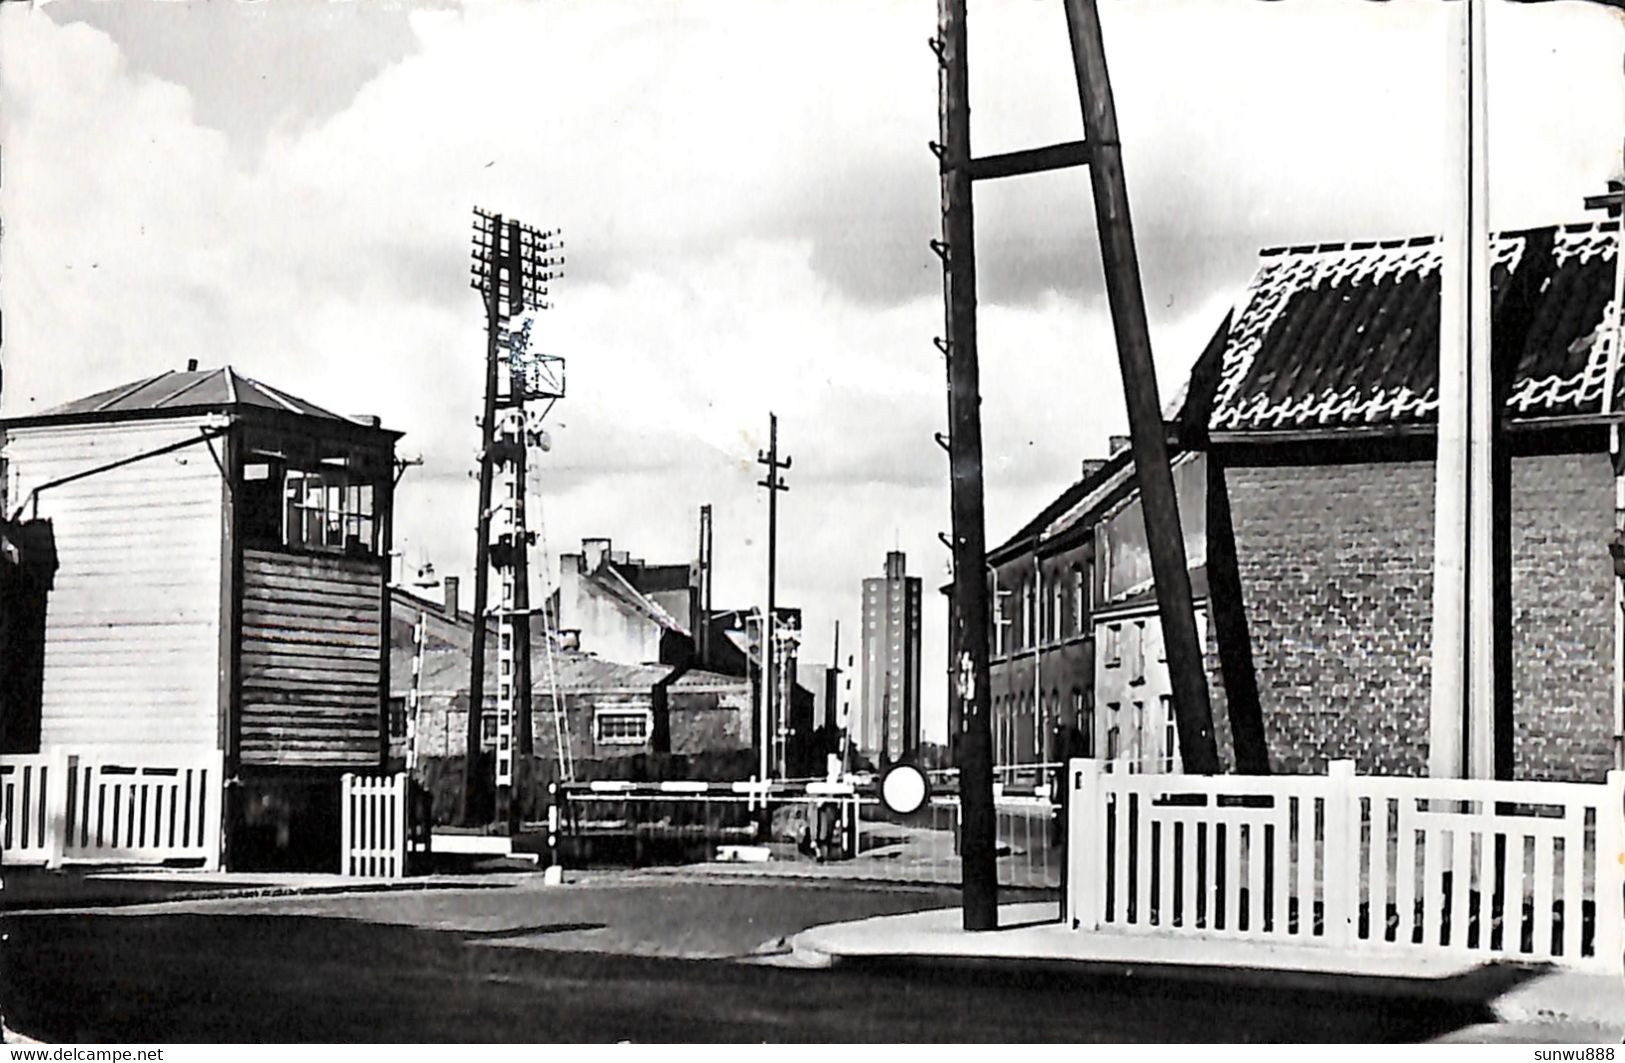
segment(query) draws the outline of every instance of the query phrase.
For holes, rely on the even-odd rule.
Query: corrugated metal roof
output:
[[[210,370],[170,371],[104,391],[56,407],[34,417],[84,417],[97,414],[133,414],[185,409],[254,406],[306,416],[355,423],[354,419],[342,416],[275,388],[247,377],[228,366]]]
[[[1440,245],[1434,237],[1392,242],[1280,248],[1263,251],[1259,268],[1233,320],[1218,374],[1208,427],[1216,431],[1322,428],[1429,423],[1437,414]],[[1497,234],[1492,241],[1492,321],[1498,358],[1516,358],[1506,407],[1516,419],[1598,413],[1615,318],[1611,300],[1618,241],[1618,223],[1610,221]]]

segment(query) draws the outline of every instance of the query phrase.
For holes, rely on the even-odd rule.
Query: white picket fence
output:
[[[1615,970],[1625,941],[1625,773],[1611,772],[1603,785],[1355,776],[1351,762],[1334,762],[1326,776],[1216,777],[1109,773],[1099,760],[1075,760],[1069,766],[1067,913],[1074,928],[1255,941],[1343,949],[1415,950],[1488,960],[1526,961]]]
[[[395,879],[406,877],[409,846],[408,776],[405,772],[387,776],[346,773],[342,778],[341,797],[342,806],[341,873],[348,876]]]
[[[218,869],[220,862],[223,763],[219,751],[178,752],[165,750],[131,756],[128,751],[54,748],[38,754],[0,756],[0,863],[56,867],[64,864],[198,862],[206,869]]]
[[[14,865],[59,866],[62,861],[67,821],[67,786],[68,764],[66,758],[55,755],[11,755],[0,758],[0,863]]]

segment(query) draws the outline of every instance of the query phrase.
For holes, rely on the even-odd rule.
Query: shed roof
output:
[[[1215,433],[1430,424],[1437,417],[1441,247],[1437,237],[1410,240],[1275,248],[1261,251],[1259,268],[1234,315],[1216,369],[1208,426]],[[1619,239],[1617,221],[1607,221],[1500,233],[1492,239],[1492,327],[1497,361],[1511,369],[1506,408],[1515,421],[1599,414],[1605,373],[1613,344],[1614,310],[1610,307]]]
[[[74,400],[40,413],[11,419],[12,423],[63,420],[79,421],[162,415],[201,410],[223,411],[236,408],[253,407],[350,424],[365,423],[355,418],[343,416],[244,375],[229,366],[208,370],[168,371]]]

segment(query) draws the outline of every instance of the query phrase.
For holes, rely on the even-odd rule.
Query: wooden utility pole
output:
[[[948,365],[949,438],[955,623],[949,647],[956,674],[949,696],[958,703],[963,923],[967,931],[993,930],[998,927],[992,748],[988,690],[989,660],[979,376],[976,310],[976,280],[965,0],[938,0],[938,36],[931,44],[939,59],[939,120],[943,238],[936,246],[943,263],[946,318],[943,343]]]
[[[711,659],[710,636],[710,619],[712,612],[712,597],[713,513],[711,504],[705,504],[700,507],[697,573],[699,585],[696,589],[697,606],[694,621],[696,654],[701,668],[709,668]]]
[[[534,754],[530,604],[528,557],[532,534],[529,530],[526,503],[528,463],[528,448],[525,444],[524,397],[510,390],[511,416],[517,419],[508,433],[517,445],[514,452],[514,499],[513,506],[514,548],[511,577],[513,581],[511,636],[513,644],[513,721],[515,751],[529,770],[528,758]],[[509,267],[511,277],[517,277],[522,270],[517,222],[511,223]],[[519,285],[514,283],[510,297],[510,310],[516,314],[524,309]],[[515,781],[527,777],[520,772],[515,772]]]
[[[1065,0],[1065,9],[1090,161],[1090,173],[1108,297],[1123,381],[1136,474],[1163,630],[1183,768],[1189,774],[1215,774],[1220,770],[1209,695],[1176,496],[1172,475],[1131,221],[1118,129],[1096,0]]]
[[[943,263],[947,335],[937,342],[948,363],[953,569],[950,720],[956,720],[961,795],[964,926],[971,931],[997,927],[993,757],[988,690],[989,629],[976,316],[973,182],[1090,165],[1107,289],[1121,365],[1136,468],[1166,646],[1183,763],[1187,772],[1213,774],[1220,768],[1202,656],[1135,251],[1113,101],[1094,0],[1066,0],[1065,12],[1087,139],[975,158],[970,143],[965,0],[938,0],[938,35],[930,43],[938,58],[940,142],[931,145],[940,162],[943,240],[933,244]]]
[[[764,782],[769,779],[773,763],[772,750],[777,727],[775,672],[776,640],[776,563],[777,495],[789,489],[783,481],[781,473],[791,467],[792,459],[787,456],[780,462],[778,452],[777,416],[770,412],[770,437],[768,450],[759,452],[757,461],[768,469],[765,478],[757,483],[768,490],[767,588],[766,607],[761,630],[761,655],[762,711],[759,759],[760,777]]]
[[[476,254],[485,253],[490,268],[485,294],[487,344],[480,461],[474,581],[473,623],[463,789],[459,820],[463,826],[476,826],[485,791],[485,774],[480,770],[484,689],[484,666],[489,585],[489,555],[492,507],[493,462],[488,458],[494,444],[497,415],[498,349],[501,314],[500,275],[504,266],[501,253],[503,222],[502,215],[481,216],[476,229],[476,241],[486,241],[483,247],[477,245]]]

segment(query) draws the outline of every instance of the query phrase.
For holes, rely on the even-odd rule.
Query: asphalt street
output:
[[[3,1012],[10,1027],[42,1040],[79,1042],[718,1041],[1393,1041],[1441,1037],[1487,1019],[1480,1006],[1377,999],[1341,993],[1239,991],[1227,985],[1084,975],[1075,971],[924,966],[897,962],[805,971],[762,964],[763,946],[813,924],[954,904],[955,891],[826,883],[702,881],[652,875],[615,877],[572,885],[178,902],[86,911],[12,912],[5,920]]]

